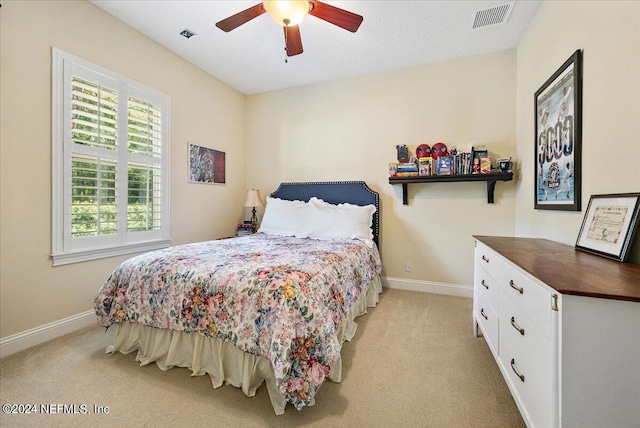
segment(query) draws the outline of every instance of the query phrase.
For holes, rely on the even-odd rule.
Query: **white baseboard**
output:
[[[472,298],[473,296],[473,286],[469,285],[460,285],[418,280],[411,280],[402,278],[386,277],[382,277],[382,283],[384,287],[406,290],[430,293]]]
[[[28,348],[51,340],[92,325],[97,323],[94,310],[89,311],[60,320],[0,339],[0,358],[16,353]]]

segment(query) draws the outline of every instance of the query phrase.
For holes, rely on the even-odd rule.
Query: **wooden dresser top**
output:
[[[475,239],[481,242],[514,264],[562,294],[573,295],[640,302],[640,265],[620,262],[578,250],[571,246],[544,239],[508,237],[478,236],[473,235]]]

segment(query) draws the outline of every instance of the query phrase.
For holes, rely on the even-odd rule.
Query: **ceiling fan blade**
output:
[[[301,37],[300,32],[298,25],[284,27],[284,32],[286,48],[287,56],[289,57],[297,55],[303,53],[303,49]]]
[[[362,16],[353,13],[319,1],[313,0],[309,0],[312,7],[309,14],[340,27],[351,32],[356,32],[363,20]]]
[[[215,25],[223,31],[228,32],[259,16],[265,12],[262,2],[254,6],[231,16],[216,23]]]

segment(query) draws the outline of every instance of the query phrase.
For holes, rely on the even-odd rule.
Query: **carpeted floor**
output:
[[[192,377],[187,369],[176,368],[163,372],[154,364],[142,367],[135,361],[135,354],[106,355],[104,350],[113,340],[113,328],[106,333],[99,327],[88,328],[0,360],[0,402],[5,403],[43,405],[75,405],[79,413],[85,404],[87,414],[1,414],[1,427],[136,426],[140,427],[185,426],[230,427],[358,427],[524,427],[523,421],[484,339],[472,337],[471,299],[391,289],[385,289],[377,306],[357,320],[359,327],[355,338],[343,346],[343,379],[341,383],[325,382],[316,397],[316,405],[299,412],[289,405],[283,416],[275,416],[264,386],[259,389],[256,397],[248,398],[238,389],[228,386],[213,390],[209,376]],[[95,406],[102,406],[103,413],[97,415]]]

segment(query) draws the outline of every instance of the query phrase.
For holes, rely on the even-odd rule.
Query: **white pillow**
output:
[[[306,236],[317,239],[357,239],[363,241],[371,248],[373,244],[373,233],[371,227],[373,219],[373,215],[376,210],[374,205],[359,206],[347,203],[336,205],[328,203],[320,199],[314,197],[309,200],[309,212],[306,230]]]
[[[263,219],[258,231],[268,234],[283,236],[303,236],[308,214],[308,203],[301,201],[290,201],[277,198],[267,197],[267,202]]]

